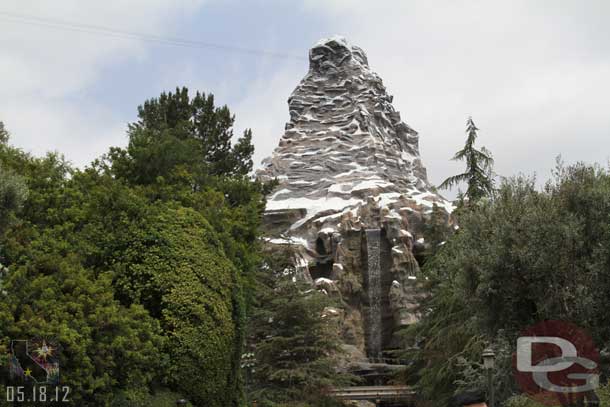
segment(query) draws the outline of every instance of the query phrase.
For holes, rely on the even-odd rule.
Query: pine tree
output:
[[[291,249],[284,250],[278,249],[268,254],[265,268],[258,274],[256,294],[249,320],[249,341],[252,352],[249,368],[247,372],[249,400],[257,400],[259,406],[336,406],[324,395],[329,388],[350,385],[355,378],[350,375],[336,371],[337,359],[341,353],[339,329],[332,311],[334,303],[330,298],[300,280],[293,264],[294,260],[290,255]]]
[[[252,170],[252,155],[254,151],[251,129],[245,130],[242,136],[232,143],[235,118],[227,106],[216,107],[213,95],[200,92],[191,97],[187,88],[177,88],[175,92],[162,93],[159,97],[148,100],[138,108],[138,121],[129,125],[129,143],[126,149],[113,148],[109,155],[113,170],[116,176],[133,184],[148,185],[164,180],[170,183],[175,183],[185,178],[193,178],[192,185],[195,190],[208,181],[208,177],[244,177]]]
[[[446,241],[450,237],[452,230],[450,225],[448,222],[448,216],[446,211],[435,203],[434,202],[430,216],[429,221],[425,223],[423,232],[425,240],[429,245],[426,251],[426,257],[433,256],[436,252]]]
[[[448,189],[462,182],[466,182],[468,186],[465,195],[472,202],[479,200],[483,197],[491,195],[494,190],[493,169],[493,159],[490,151],[483,147],[478,151],[474,146],[477,136],[478,129],[474,123],[472,117],[468,117],[466,132],[468,136],[464,147],[455,154],[452,160],[459,161],[466,160],[466,172],[447,178],[439,187],[443,189]]]

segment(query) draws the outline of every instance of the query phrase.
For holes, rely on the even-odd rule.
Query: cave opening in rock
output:
[[[319,236],[316,241],[316,251],[319,256],[325,256],[328,254],[323,240]]]
[[[311,276],[314,281],[319,278],[330,278],[333,267],[333,260],[325,258],[320,260],[316,261],[315,265],[309,266],[309,271]]]
[[[315,265],[310,265],[309,270],[310,270],[310,274],[313,280],[320,278],[330,278],[333,267],[334,262],[331,254],[327,249],[324,241],[322,238],[318,238],[315,244],[317,255]]]

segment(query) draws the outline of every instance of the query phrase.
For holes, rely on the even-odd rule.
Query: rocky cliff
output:
[[[278,146],[259,172],[258,177],[263,180],[277,179],[280,183],[269,198],[264,220],[270,245],[290,245],[297,251],[295,262],[303,277],[328,293],[340,297],[345,308],[335,314],[341,316],[346,349],[351,351],[353,361],[377,358],[393,347],[394,334],[399,328],[416,320],[418,264],[413,252],[423,245],[423,228],[435,204],[447,215],[453,210],[451,204],[432,190],[420,157],[417,132],[403,122],[379,76],[370,69],[366,55],[363,50],[348,43],[344,38],[336,37],[318,42],[309,52],[310,70],[288,99],[290,119]]]

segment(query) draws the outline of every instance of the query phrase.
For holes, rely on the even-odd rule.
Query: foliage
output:
[[[128,149],[115,148],[84,170],[75,170],[57,153],[38,158],[0,142],[0,168],[16,177],[1,177],[2,192],[21,199],[3,199],[0,203],[0,214],[13,213],[22,203],[18,221],[7,224],[6,234],[0,237],[0,262],[8,267],[1,270],[1,290],[6,290],[6,301],[0,298],[0,354],[9,338],[45,335],[58,339],[64,348],[61,365],[63,379],[80,392],[73,402],[82,405],[148,406],[165,397],[165,405],[173,405],[169,398],[179,395],[196,404],[223,407],[240,405],[243,395],[240,362],[245,331],[245,313],[259,259],[259,234],[264,186],[246,178],[252,164],[251,131],[231,145],[233,117],[226,107],[215,108],[213,95],[197,94],[191,101],[186,88],[146,102],[139,110],[139,121],[130,126]],[[20,181],[27,187],[28,195],[14,193]]]
[[[82,268],[75,257],[65,258],[45,253],[32,253],[32,259],[25,264],[12,269],[3,283],[4,294],[0,303],[0,335],[3,345],[13,339],[50,338],[59,342],[63,348],[60,361],[62,381],[73,389],[72,405],[105,405],[116,389],[141,393],[163,368],[167,361],[160,351],[164,347],[158,323],[150,317],[141,306],[123,307],[113,298],[110,275],[106,274],[97,278]],[[9,375],[3,374],[5,380]]]
[[[453,291],[450,282],[443,282],[434,287],[434,295],[424,301],[421,308],[430,310],[418,324],[412,325],[402,334],[404,343],[406,348],[402,357],[414,361],[408,369],[404,378],[408,384],[418,386],[421,392],[420,397],[425,400],[432,400],[435,405],[448,405],[450,399],[456,390],[456,381],[460,379],[463,365],[466,361],[477,360],[476,356],[480,354],[484,347],[484,339],[477,329],[476,320],[471,319],[470,311],[459,294]]]
[[[547,405],[542,404],[535,401],[525,395],[517,395],[510,398],[503,403],[503,407],[547,407]],[[610,405],[610,384],[606,383],[607,384],[603,385],[595,392],[599,399],[600,403],[599,405],[603,407]]]
[[[232,145],[234,117],[226,106],[218,107],[214,106],[214,96],[197,92],[193,98],[189,97],[188,88],[177,88],[175,93],[162,93],[159,98],[150,99],[138,108],[138,121],[129,126],[129,144],[127,149],[112,148],[109,155],[113,171],[117,176],[135,184],[154,184],[161,178],[170,182],[183,181],[180,176],[182,170],[188,169],[193,176],[191,185],[195,190],[203,185],[206,176],[245,176],[252,170],[252,156],[254,149],[251,143],[252,135],[251,130],[246,130],[236,144]]]
[[[5,144],[8,142],[9,138],[10,135],[8,131],[5,127],[4,123],[0,121],[0,144]]]
[[[424,259],[433,256],[437,251],[446,241],[452,233],[452,231],[448,222],[448,216],[446,211],[435,203],[434,202],[429,218],[424,225],[423,231],[424,237],[428,247],[425,254]]]
[[[220,242],[203,216],[191,208],[163,209],[158,216],[147,221],[147,229],[132,237],[127,249],[116,264],[115,287],[121,298],[144,305],[151,315],[159,319],[165,335],[168,339],[167,352],[171,361],[167,375],[172,387],[183,390],[194,402],[211,406],[229,406],[234,395],[238,393],[236,373],[232,370],[235,354],[235,325],[233,318],[237,279],[234,267],[222,252]]]
[[[11,222],[15,220],[15,212],[21,209],[23,204],[27,197],[28,192],[23,179],[2,165],[0,165],[0,237]],[[3,124],[0,120],[0,153],[9,148],[7,144],[9,138],[9,134]]]
[[[467,189],[465,195],[470,201],[474,202],[493,193],[494,187],[493,174],[492,170],[493,164],[493,159],[491,153],[483,146],[479,151],[474,146],[477,136],[478,129],[474,123],[470,116],[467,121],[467,125],[466,132],[468,136],[464,147],[456,153],[452,159],[458,161],[466,160],[466,172],[447,178],[439,187],[443,189],[450,188],[463,182],[467,182]]]
[[[0,236],[4,233],[5,229],[15,218],[15,212],[20,210],[27,196],[27,189],[22,179],[18,176],[0,167]]]
[[[541,320],[552,319],[575,321],[590,332],[600,348],[607,349],[610,344],[609,316],[606,311],[610,305],[607,295],[610,285],[607,271],[610,267],[610,172],[598,167],[579,164],[567,168],[559,164],[554,179],[548,182],[542,191],[536,190],[533,180],[524,178],[505,180],[491,200],[458,212],[459,229],[424,266],[424,271],[430,280],[432,295],[424,305],[425,316],[421,323],[412,328],[407,337],[423,345],[416,351],[418,382],[426,395],[445,398],[462,384],[472,383],[474,377],[483,375],[478,365],[482,348],[492,343],[499,351],[513,343],[521,330]],[[505,377],[499,377],[501,398],[506,398],[516,391],[510,375],[510,368],[499,370]]]
[[[290,251],[277,250],[267,256],[266,266],[259,276],[255,306],[250,322],[250,341],[254,360],[249,369],[249,400],[258,400],[259,406],[335,406],[334,402],[323,395],[330,387],[346,385],[354,379],[350,376],[336,371],[337,357],[340,352],[339,329],[332,312],[332,302],[327,296],[316,290],[312,290],[310,284],[300,281],[293,266],[294,260]]]

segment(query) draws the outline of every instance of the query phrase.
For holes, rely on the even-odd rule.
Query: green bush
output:
[[[222,407],[230,405],[233,393],[238,391],[236,373],[232,368],[236,351],[236,326],[233,318],[237,289],[237,275],[234,266],[223,254],[221,243],[204,217],[192,209],[178,207],[164,209],[155,217],[150,219],[146,230],[134,237],[116,265],[115,286],[121,296],[143,304],[152,315],[159,318],[167,341],[167,352],[171,361],[167,374],[169,383],[189,396],[196,403]]]
[[[512,377],[510,356],[520,330],[546,319],[575,321],[590,332],[599,349],[607,349],[610,344],[609,290],[610,242],[610,173],[601,167],[579,164],[569,167],[558,166],[553,180],[548,182],[542,190],[536,189],[534,180],[521,177],[505,180],[492,198],[458,210],[456,216],[460,227],[425,265],[423,271],[430,280],[431,295],[423,306],[424,319],[409,330],[405,343],[416,362],[411,376],[429,398],[442,404],[460,387],[483,381],[484,375],[480,365],[481,350],[491,343],[502,356],[496,380],[499,400],[505,400],[518,391]],[[605,361],[602,365],[602,372],[608,374],[608,365]]]

